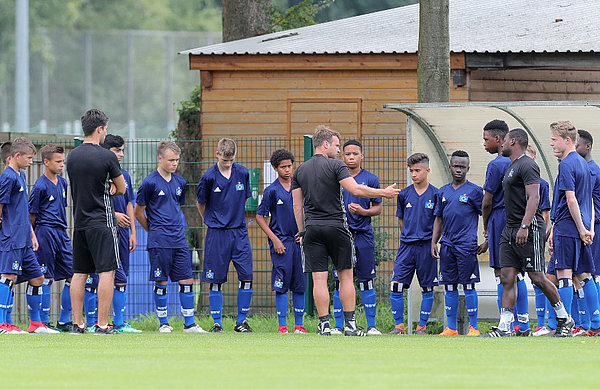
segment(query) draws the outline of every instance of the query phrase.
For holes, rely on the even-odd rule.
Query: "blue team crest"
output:
[[[365,182],[361,182],[361,185],[365,185]]]
[[[40,267],[42,273],[45,274],[47,273],[47,266],[44,264],[43,263]]]
[[[177,187],[176,191],[176,195],[179,196],[182,194],[182,190],[181,187]]]
[[[428,209],[432,209],[434,208],[434,204],[433,204],[432,200],[428,200],[425,204],[425,208]]]
[[[460,196],[459,199],[460,202],[467,203],[468,201],[468,196],[465,194],[464,194]]]
[[[236,186],[236,191],[243,191],[244,189],[244,185],[240,182],[238,182]]]
[[[214,272],[211,271],[213,270],[210,270],[206,272],[206,278],[209,279],[214,279]]]
[[[156,277],[160,277],[162,273],[160,269],[161,268],[158,268],[154,270],[154,276]]]
[[[62,191],[63,198],[66,198],[66,193],[64,189]]]
[[[514,172],[514,171],[515,170],[511,169],[508,175],[508,177],[512,177]]]
[[[17,270],[18,272],[19,268],[19,264],[18,261],[14,261],[12,265],[12,270]]]
[[[125,183],[126,189],[130,188],[129,187],[128,183],[127,182],[126,180]]]
[[[86,280],[86,284],[92,284],[93,282],[93,280],[91,276],[88,276]]]
[[[281,279],[277,279],[279,280],[276,280],[274,284],[276,288],[281,288],[283,287],[283,283]]]

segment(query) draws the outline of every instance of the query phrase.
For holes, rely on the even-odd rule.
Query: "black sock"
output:
[[[356,328],[355,315],[355,311],[344,311],[344,315],[345,321],[346,326],[351,328],[354,329]]]
[[[325,315],[323,316],[319,316],[319,319],[321,323],[325,322],[329,322],[330,317],[328,316],[330,315]]]

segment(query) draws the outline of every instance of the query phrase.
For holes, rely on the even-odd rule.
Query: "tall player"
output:
[[[218,162],[206,171],[198,184],[197,197],[197,207],[207,227],[202,281],[209,283],[209,304],[214,323],[211,332],[223,332],[222,321],[222,310],[223,300],[221,288],[223,283],[227,281],[228,265],[232,260],[238,274],[239,284],[237,300],[238,306],[238,316],[234,332],[253,332],[246,319],[249,311],[252,297],[252,282],[253,276],[252,255],[245,216],[245,202],[251,195],[248,169],[241,165],[234,163],[237,151],[237,145],[232,139],[224,138],[218,141],[216,156]]]
[[[361,293],[361,298],[367,322],[367,335],[382,335],[375,325],[375,321],[377,309],[376,296],[372,280],[376,277],[376,268],[374,239],[371,222],[371,217],[380,215],[382,211],[382,198],[363,198],[353,195],[343,188],[342,190],[347,222],[354,239],[356,262],[354,269],[354,275],[358,280]],[[361,164],[364,157],[362,144],[356,140],[350,140],[343,145],[342,151],[344,161],[348,167],[351,175],[357,183],[377,189],[380,187],[378,176],[362,168]],[[336,290],[334,291],[333,302],[336,328],[332,329],[331,334],[342,334],[344,320],[342,304],[339,295],[339,280],[336,280]]]
[[[399,219],[401,232],[400,239],[400,245],[395,261],[391,287],[390,302],[395,325],[390,334],[406,334],[404,319],[404,299],[403,292],[410,287],[415,271],[422,289],[422,299],[419,324],[415,332],[416,335],[425,335],[427,323],[430,315],[434,300],[433,287],[438,284],[437,275],[437,261],[431,256],[431,242],[434,220],[435,220],[434,211],[438,189],[428,182],[428,175],[430,171],[428,155],[422,153],[417,153],[410,156],[407,161],[413,185],[404,188],[397,197],[397,210],[396,215]]]
[[[450,162],[450,170],[453,177],[453,181],[439,189],[434,213],[436,217],[433,228],[431,247],[432,257],[440,259],[440,273],[439,280],[441,284],[446,285],[445,306],[448,325],[440,335],[458,335],[457,326],[457,314],[459,302],[458,284],[462,284],[465,295],[465,302],[470,324],[468,336],[480,336],[477,324],[478,298],[474,285],[480,281],[478,260],[477,255],[485,251],[487,243],[477,246],[477,227],[483,199],[483,189],[467,180],[467,174],[469,170],[469,156],[465,151],[459,150],[452,154]],[[438,253],[438,242],[441,236],[441,248]]]
[[[256,221],[268,238],[273,267],[272,272],[272,290],[276,292],[276,308],[278,317],[280,333],[290,333],[287,326],[288,298],[287,290],[291,290],[294,309],[295,326],[294,333],[308,333],[303,325],[304,303],[306,284],[306,277],[302,268],[302,262],[298,231],[293,211],[293,202],[291,190],[291,178],[293,169],[294,157],[292,153],[284,149],[278,149],[273,152],[270,159],[271,164],[279,177],[265,189],[262,200],[256,215]],[[270,220],[268,225],[265,218],[270,216]]]
[[[169,280],[179,283],[179,298],[181,306],[181,312],[184,318],[184,333],[206,333],[194,320],[194,301],[192,263],[191,253],[188,247],[184,222],[181,216],[181,206],[185,204],[186,180],[175,172],[179,164],[181,149],[172,141],[162,141],[157,145],[158,161],[158,168],[147,176],[139,187],[136,199],[135,216],[141,225],[148,233],[147,245],[150,263],[150,281],[155,281],[154,292],[154,297],[157,315],[160,323],[159,332],[168,333],[174,331],[168,322],[168,306],[167,285]]]
[[[29,207],[30,219],[39,243],[39,248],[35,253],[39,264],[44,274],[41,319],[42,323],[48,323],[51,300],[51,286],[54,281],[65,280],[64,286],[61,294],[61,309],[56,328],[63,332],[68,332],[72,329],[71,314],[70,283],[73,275],[72,268],[72,248],[70,239],[67,232],[66,208],[67,204],[67,181],[60,175],[63,171],[65,159],[64,147],[56,144],[48,144],[41,148],[41,156],[45,169],[44,174],[37,179],[32,189],[29,201]]]
[[[128,172],[121,167],[126,186],[126,190],[124,195],[112,197],[118,226],[119,242],[119,252],[122,266],[115,271],[115,288],[113,296],[113,321],[114,329],[119,332],[139,333],[140,331],[124,321],[124,315],[126,308],[127,297],[126,292],[127,279],[129,272],[129,261],[130,253],[136,249],[137,243],[137,238],[134,213],[134,194],[130,176]],[[117,157],[120,165],[124,156],[125,142],[121,136],[117,135],[107,134],[102,145],[105,148],[113,152]]]
[[[587,163],[575,150],[578,132],[571,122],[555,122],[550,125],[551,135],[551,146],[556,157],[560,160],[559,170],[554,189],[553,206],[554,224],[547,242],[554,255],[554,266],[556,270],[561,298],[568,312],[571,312],[573,295],[572,278],[574,274],[581,284],[584,294],[586,309],[590,316],[591,326],[588,335],[600,335],[600,312],[597,289],[591,275],[595,270],[590,246],[594,238],[594,229],[595,215],[592,195],[593,185],[591,173]],[[568,336],[563,327],[557,330],[555,336]]]

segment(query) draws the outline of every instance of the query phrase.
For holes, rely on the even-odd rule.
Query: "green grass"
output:
[[[349,338],[341,336],[319,337],[314,334],[304,335],[264,333],[242,334],[228,332],[224,334],[184,334],[179,331],[169,334],[150,332],[139,334],[121,334],[116,336],[72,335],[42,335],[0,336],[0,344],[5,355],[0,366],[3,387],[123,388],[140,387],[227,387],[248,388],[271,387],[389,387],[393,385],[401,387],[535,387],[565,385],[590,386],[597,383],[597,357],[600,347],[592,338],[524,338],[496,339],[426,336],[387,336],[360,338]]]

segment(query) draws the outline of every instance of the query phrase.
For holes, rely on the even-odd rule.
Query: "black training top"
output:
[[[297,168],[293,175],[291,189],[301,188],[304,198],[305,225],[337,226],[346,224],[346,219],[341,187],[339,181],[351,176],[348,168],[346,164],[340,160],[328,158],[322,154],[317,154]]]
[[[525,185],[540,184],[540,172],[539,167],[536,162],[529,157],[523,154],[512,163],[505,174],[502,183],[504,191],[504,201],[508,227],[518,227],[522,224],[522,220],[524,216],[528,199],[525,190]],[[543,228],[544,223],[539,204],[531,224],[533,227]]]
[[[74,210],[74,229],[116,227],[116,218],[113,203],[110,197],[110,186],[109,179],[114,179],[122,174],[118,159],[113,152],[93,143],[82,143],[68,154],[66,165],[69,178]]]

